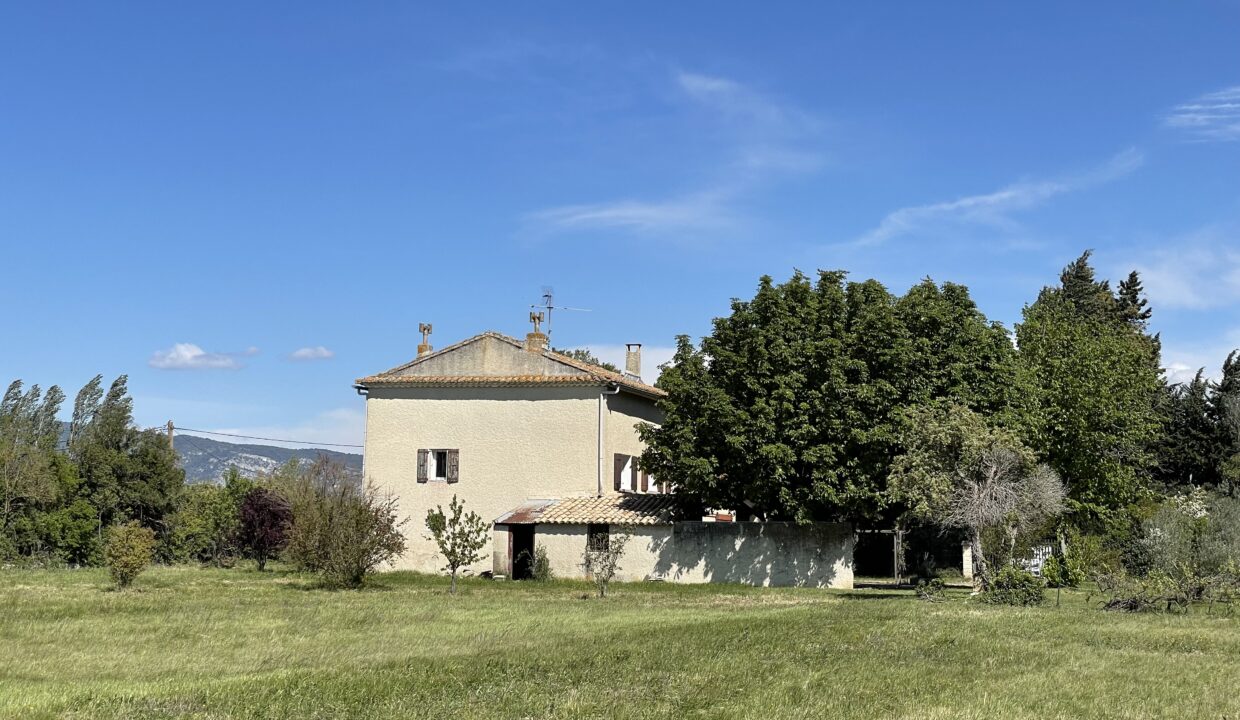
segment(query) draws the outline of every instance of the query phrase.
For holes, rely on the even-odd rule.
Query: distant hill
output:
[[[272,471],[294,457],[304,464],[309,464],[322,455],[344,465],[349,472],[360,479],[362,472],[362,455],[317,448],[292,449],[267,445],[230,443],[184,434],[176,434],[173,445],[181,458],[188,483],[211,482],[220,482],[223,475],[230,466],[235,466],[245,475],[253,475]]]

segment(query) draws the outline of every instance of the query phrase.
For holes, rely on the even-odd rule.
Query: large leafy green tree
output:
[[[764,276],[752,300],[733,300],[730,316],[715,319],[712,333],[696,348],[687,337],[679,337],[677,354],[658,382],[669,394],[662,404],[666,419],[661,427],[641,429],[649,448],[642,456],[643,467],[676,485],[681,496],[707,506],[735,508],[743,516],[806,520],[875,516],[885,510],[887,471],[899,448],[897,413],[906,404],[946,397],[990,413],[1006,410],[1015,372],[1014,351],[1005,331],[982,317],[962,286],[921,283],[902,298],[893,297],[878,281],[845,282],[845,272],[820,272],[815,282],[799,272],[781,285]]]
[[[155,430],[142,430],[133,425],[132,400],[128,394],[126,375],[116,379],[100,401],[98,378],[90,382],[78,395],[71,427],[70,454],[82,474],[81,494],[97,509],[102,527],[126,520],[136,520],[155,530],[164,530],[164,518],[174,510],[176,501],[184,482],[184,471],[178,467],[178,458],[163,434]]]
[[[22,518],[27,518],[42,505],[55,499],[58,487],[58,466],[55,453],[59,427],[55,417],[65,397],[58,387],[52,386],[44,395],[37,384],[22,393],[23,383],[19,380],[11,383],[0,402],[0,555],[17,551],[16,526]]]
[[[1025,308],[1017,333],[1020,360],[1035,389],[1037,419],[1030,436],[1032,447],[1068,481],[1070,507],[1083,519],[1102,516],[1137,499],[1146,487],[1161,419],[1158,409],[1163,383],[1159,370],[1159,338],[1146,334],[1145,321],[1148,315],[1140,298],[1140,280],[1135,274],[1129,277],[1117,298],[1106,282],[1097,280],[1086,253],[1065,268],[1058,286],[1044,288],[1035,302]]]

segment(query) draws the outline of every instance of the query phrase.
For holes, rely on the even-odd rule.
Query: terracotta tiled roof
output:
[[[411,386],[473,386],[477,387],[499,385],[532,385],[549,384],[572,385],[595,385],[598,381],[584,376],[555,376],[533,375],[489,376],[390,376],[379,375],[361,379],[356,382],[365,385],[382,385],[390,387]]]
[[[439,386],[475,386],[473,387],[552,384],[561,385],[591,385],[614,384],[631,391],[653,398],[665,397],[666,393],[662,390],[625,375],[548,350],[542,350],[541,355],[546,358],[581,371],[582,375],[461,376],[424,376],[405,374],[407,370],[430,358],[449,353],[461,347],[487,337],[494,338],[524,350],[524,343],[514,338],[492,331],[488,331],[381,373],[357,379],[356,384],[363,386],[379,385],[392,387]]]
[[[541,524],[579,524],[656,525],[670,524],[676,500],[674,496],[663,494],[610,494],[600,497],[568,498],[554,500],[540,500],[530,501],[518,507],[496,520],[498,524],[536,523]]]

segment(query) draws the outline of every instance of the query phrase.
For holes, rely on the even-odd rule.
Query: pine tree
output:
[[[1218,437],[1216,420],[1212,417],[1211,385],[1205,378],[1203,371],[1199,370],[1191,382],[1166,388],[1163,410],[1166,421],[1158,442],[1155,476],[1169,492],[1177,492],[1186,487],[1197,486],[1214,487],[1219,481],[1217,443]]]
[[[1151,318],[1152,312],[1147,306],[1147,301],[1144,296],[1144,289],[1137,270],[1133,270],[1126,279],[1120,282],[1117,292],[1117,300],[1121,317],[1132,324],[1144,333],[1147,321]]]

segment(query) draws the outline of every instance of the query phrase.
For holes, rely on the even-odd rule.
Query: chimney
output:
[[[548,336],[540,332],[531,332],[527,334],[525,342],[525,350],[531,353],[540,353],[547,348],[548,340]]]
[[[641,380],[641,351],[642,345],[639,343],[631,343],[626,345],[625,375]]]
[[[421,358],[431,353],[433,349],[430,343],[429,337],[432,331],[432,325],[428,323],[419,323],[419,331],[422,335],[422,341],[417,348],[417,357]]]
[[[531,312],[529,317],[530,321],[533,325],[533,331],[527,334],[525,344],[525,351],[532,353],[540,353],[546,349],[548,344],[548,336],[540,331],[540,325],[544,319],[543,313],[539,312]]]

